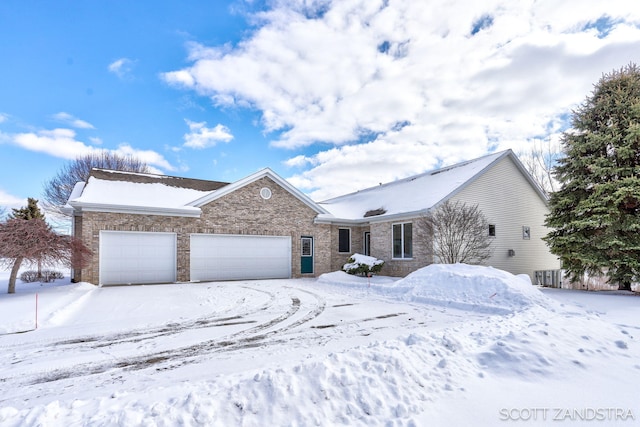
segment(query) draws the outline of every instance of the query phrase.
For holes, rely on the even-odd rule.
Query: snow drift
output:
[[[527,275],[520,275],[516,276],[507,272],[489,267],[476,266],[461,264],[452,265],[434,264],[418,270],[395,283],[395,287],[406,290],[404,298],[409,301],[418,302],[435,305],[440,305],[485,312],[504,314],[522,310],[533,306],[540,305],[548,306],[551,301],[536,288],[532,286],[530,279]]]
[[[349,275],[343,272],[332,272],[320,276],[318,282],[327,284],[351,287],[364,286],[382,294],[411,302],[455,308],[492,314],[508,314],[535,306],[548,307],[554,303],[543,295],[537,287],[532,286],[530,279],[527,275],[515,275],[495,268],[462,264],[433,264],[418,270],[401,279],[397,280],[387,277],[362,278]]]

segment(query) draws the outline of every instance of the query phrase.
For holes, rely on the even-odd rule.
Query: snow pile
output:
[[[456,378],[474,370],[472,362],[446,363],[456,350],[443,338],[409,336],[402,340],[375,344],[342,353],[332,353],[322,361],[305,363],[284,369],[267,369],[245,374],[220,377],[216,381],[183,383],[170,388],[152,388],[139,395],[127,394],[115,395],[90,401],[82,400],[25,410],[20,414],[6,412],[6,419],[24,419],[26,414],[49,421],[55,416],[82,425],[132,425],[144,422],[148,425],[184,425],[261,426],[347,425],[362,426],[420,425],[420,414],[427,408],[435,409],[434,402],[445,394],[461,388]]]
[[[532,285],[528,275],[515,275],[495,268],[462,264],[432,264],[410,274],[403,279],[396,280],[388,277],[374,277],[370,279],[349,275],[343,272],[334,272],[321,275],[317,281],[322,284],[352,287],[367,287],[386,296],[416,303],[434,305],[492,314],[508,314],[535,306],[541,306],[551,309],[555,304],[542,294],[538,288]]]
[[[549,306],[551,301],[531,284],[529,277],[525,275],[515,276],[507,272],[489,267],[476,266],[461,264],[450,265],[442,264],[434,264],[418,270],[397,282],[395,286],[406,291],[404,298],[410,301],[490,313],[505,314],[525,309],[536,305]]]

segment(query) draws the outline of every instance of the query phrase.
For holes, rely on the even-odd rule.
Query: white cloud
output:
[[[7,121],[9,117],[8,115],[4,113],[0,113],[0,123],[6,122]]]
[[[365,143],[344,145],[320,152],[312,156],[298,156],[288,161],[289,166],[311,165],[310,169],[294,175],[288,179],[292,184],[308,193],[311,198],[318,201],[360,190],[383,183],[389,182],[436,168],[443,163],[448,164],[458,160],[462,149],[467,150],[462,157],[467,158],[479,157],[485,153],[482,144],[467,148],[460,144],[439,144],[420,139],[419,135],[413,134],[413,129],[403,130],[388,136]],[[407,145],[406,140],[416,141]]]
[[[90,123],[83,120],[79,119],[68,113],[64,112],[60,112],[53,115],[52,118],[57,121],[65,124],[72,127],[82,129],[95,129],[95,127]]]
[[[233,136],[228,128],[220,124],[217,125],[213,128],[206,127],[207,122],[195,122],[185,119],[185,120],[191,132],[184,135],[184,146],[191,148],[201,149],[215,146],[218,142],[228,142],[232,140]]]
[[[26,205],[26,199],[20,198],[12,195],[6,192],[0,188],[0,214],[3,208],[5,209],[5,214],[10,212],[10,208],[19,208]]]
[[[289,159],[284,162],[284,164],[290,167],[302,167],[313,163],[313,160],[306,156],[302,155],[297,156]]]
[[[88,145],[83,142],[76,139],[76,132],[71,129],[58,128],[51,130],[43,130],[36,132],[13,134],[0,134],[3,140],[31,151],[40,152],[56,157],[71,160],[83,155],[105,151],[106,149]],[[115,152],[122,155],[129,155],[134,156],[145,162],[156,171],[160,168],[166,170],[174,170],[175,168],[160,154],[151,150],[142,150],[133,148],[130,144],[124,143],[114,150],[106,150]]]
[[[117,149],[113,151],[124,156],[130,156],[138,158],[152,167],[156,166],[162,169],[172,171],[176,168],[170,164],[162,155],[152,150],[144,150],[136,149],[127,143],[124,143],[119,145]],[[157,169],[155,169],[157,174]]]
[[[134,62],[130,59],[122,57],[116,60],[108,65],[108,71],[118,76],[119,78],[124,79],[130,77],[133,67]]]
[[[31,151],[42,152],[52,156],[67,159],[73,159],[78,156],[100,151],[97,148],[88,146],[82,142],[75,139],[77,133],[70,129],[59,128],[51,130],[43,130],[33,133],[21,133],[13,135],[13,142],[17,145]]]
[[[550,135],[550,124],[568,126],[567,116],[589,93],[602,74],[640,60],[640,11],[625,0],[607,0],[514,2],[506,0],[436,0],[428,2],[409,0],[345,0],[338,2],[273,2],[273,9],[256,14],[257,29],[235,46],[207,46],[193,43],[188,46],[191,66],[162,75],[166,82],[211,98],[218,107],[252,108],[261,112],[264,131],[274,135],[273,146],[294,149],[328,143],[335,146],[310,156],[293,155],[286,165],[309,169],[294,176],[291,180],[321,196],[340,186],[356,187],[397,175],[421,171],[436,163],[457,161],[497,149],[513,148],[516,152],[536,139]]]

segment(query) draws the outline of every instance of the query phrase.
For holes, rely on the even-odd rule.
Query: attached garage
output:
[[[176,233],[106,231],[102,230],[100,234],[100,240],[99,281],[101,285],[124,284],[168,283],[176,281]]]
[[[238,235],[191,234],[190,239],[190,278],[194,281],[234,280],[249,279],[266,279],[291,278],[291,236],[260,236]]]

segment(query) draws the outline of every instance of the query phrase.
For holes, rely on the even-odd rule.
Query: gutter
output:
[[[195,207],[183,208],[164,208],[140,206],[103,204],[95,203],[89,203],[74,201],[69,201],[68,203],[75,211],[121,213],[146,215],[169,216],[190,217],[199,218],[201,213],[201,209]]]
[[[348,225],[358,225],[363,226],[377,223],[413,219],[418,218],[428,213],[431,209],[421,209],[421,210],[371,217],[357,219],[335,218],[320,218],[316,217],[314,220],[315,224]]]

